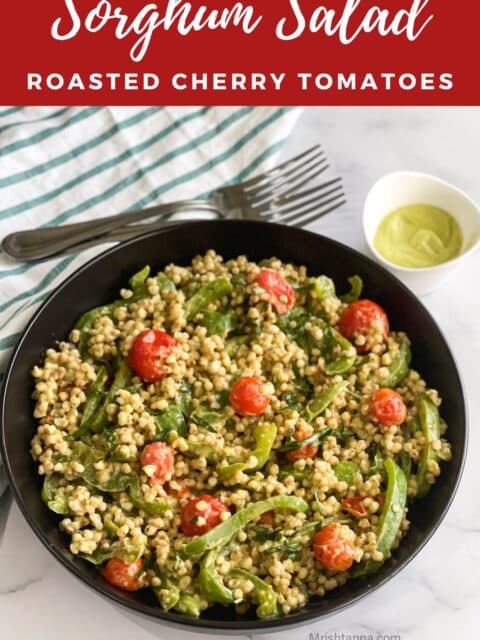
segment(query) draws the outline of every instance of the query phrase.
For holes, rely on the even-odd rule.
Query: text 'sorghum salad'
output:
[[[133,276],[117,302],[85,312],[71,333],[69,341],[47,351],[43,366],[34,368],[37,429],[31,449],[44,481],[42,495],[49,508],[62,517],[59,526],[70,538],[70,552],[98,566],[106,580],[123,590],[153,589],[161,607],[195,617],[212,605],[234,606],[240,615],[253,605],[260,619],[286,614],[354,577],[376,571],[399,544],[408,527],[408,502],[425,497],[451,452],[439,412],[440,398],[410,366],[411,352],[407,335],[390,331],[387,314],[377,303],[361,298],[362,283],[358,275],[350,278],[350,292],[339,297],[330,278],[308,276],[306,269],[272,259],[257,264],[242,256],[226,262],[212,251],[193,260],[191,268],[170,265],[153,278],[148,267]]]

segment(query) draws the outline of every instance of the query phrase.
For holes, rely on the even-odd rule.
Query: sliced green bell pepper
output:
[[[143,269],[131,276],[129,283],[130,288],[135,292],[145,285],[145,283],[150,274],[150,266],[146,265]]]
[[[362,294],[363,286],[363,281],[361,277],[357,275],[355,275],[347,279],[352,289],[346,294],[340,296],[340,300],[345,303],[349,304],[358,300]]]
[[[196,618],[200,617],[201,611],[202,610],[200,598],[197,594],[190,594],[182,593],[178,601],[173,608],[174,610],[187,616]]]
[[[242,569],[234,569],[229,573],[232,577],[251,581],[254,587],[250,597],[257,605],[256,613],[260,619],[272,618],[278,615],[278,596],[272,586],[257,576]]]
[[[215,560],[217,556],[217,550],[213,549],[206,554],[200,563],[199,576],[199,585],[203,594],[210,603],[218,603],[226,605],[233,603],[234,599],[232,591],[225,586],[221,577],[218,573],[215,566]]]
[[[270,424],[260,423],[256,425],[254,433],[256,442],[256,446],[251,455],[256,458],[257,462],[254,466],[250,466],[245,462],[234,463],[225,467],[218,469],[218,476],[222,481],[227,479],[239,471],[243,471],[251,473],[262,469],[268,460],[276,437],[277,431],[276,424],[272,423]]]
[[[411,350],[409,344],[406,340],[402,340],[399,345],[398,351],[393,358],[389,368],[389,374],[381,383],[383,387],[390,388],[396,387],[407,375],[410,367],[412,355],[411,354]]]
[[[137,476],[132,476],[129,485],[129,492],[130,498],[135,507],[143,511],[149,515],[154,516],[159,515],[171,509],[172,506],[168,500],[160,500],[148,501],[144,499],[138,480]]]
[[[332,467],[338,480],[345,482],[350,486],[353,482],[354,477],[361,472],[359,465],[351,461],[341,461]]]
[[[312,400],[308,403],[305,411],[305,415],[308,421],[311,421],[326,410],[333,400],[339,395],[347,389],[349,383],[346,380],[333,385],[325,390],[324,392]]]
[[[180,590],[177,584],[172,580],[169,577],[166,573],[157,569],[156,572],[162,583],[160,587],[153,587],[153,590],[158,600],[161,607],[164,611],[168,611],[177,606],[181,596]]]
[[[327,326],[324,330],[324,353],[326,361],[325,370],[326,375],[331,376],[346,373],[356,364],[357,356],[352,344],[335,329]],[[345,354],[343,355],[336,355],[338,348]],[[344,355],[351,350],[352,355]]]
[[[187,317],[190,320],[194,318],[196,314],[205,309],[212,303],[218,300],[224,296],[232,294],[233,288],[229,279],[225,277],[221,277],[199,288],[197,292],[185,303],[185,309]]]
[[[387,488],[384,504],[377,528],[377,550],[383,554],[384,558],[382,561],[368,560],[361,571],[361,573],[371,573],[377,570],[390,555],[392,546],[400,527],[403,518],[407,497],[407,480],[404,471],[390,458],[385,460],[384,464],[387,475]]]
[[[81,438],[84,434],[88,432],[96,414],[104,398],[105,390],[105,385],[108,378],[106,369],[103,365],[98,371],[96,378],[87,391],[83,412],[79,427],[74,436],[76,438]]]
[[[222,547],[237,533],[245,527],[250,521],[255,519],[267,511],[278,509],[285,509],[297,512],[307,512],[309,507],[304,499],[294,496],[287,496],[284,495],[271,497],[265,500],[249,504],[229,518],[206,533],[194,539],[180,548],[179,555],[184,558],[199,559],[208,551],[216,547]]]
[[[419,418],[424,436],[425,442],[421,455],[416,476],[417,488],[417,497],[424,497],[429,491],[431,487],[426,478],[428,471],[428,462],[431,460],[437,461],[439,459],[438,454],[432,447],[433,442],[440,439],[440,418],[438,408],[427,395],[421,395],[417,400],[417,406]]]

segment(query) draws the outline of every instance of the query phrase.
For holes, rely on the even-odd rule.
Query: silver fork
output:
[[[2,248],[8,256],[25,261],[36,260],[68,252],[76,252],[100,244],[133,237],[145,232],[179,223],[179,221],[166,221],[127,227],[126,225],[162,215],[170,216],[178,212],[211,211],[224,218],[240,218],[295,223],[301,226],[329,212],[344,203],[343,191],[339,179],[333,180],[302,193],[296,192],[324,172],[329,165],[324,152],[318,144],[305,152],[260,175],[237,184],[217,189],[207,200],[191,200],[159,205],[151,208],[123,213],[118,215],[74,224],[16,232],[5,237],[2,242]],[[327,208],[321,213],[317,209],[321,204],[317,197],[322,193],[326,200],[321,200]],[[302,219],[315,211],[314,218]]]
[[[257,208],[251,206],[247,209],[227,212],[224,219],[246,219],[282,223],[302,227],[326,215],[346,203],[342,185],[340,177],[303,192],[292,194],[271,202],[267,202]],[[63,251],[62,255],[81,251],[103,243],[109,243],[127,240],[148,232],[175,227],[182,224],[183,220],[170,220],[123,227],[115,230],[101,237],[79,243]]]

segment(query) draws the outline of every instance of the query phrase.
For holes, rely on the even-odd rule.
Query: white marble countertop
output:
[[[460,491],[450,512],[433,539],[402,573],[373,595],[341,614],[315,624],[270,636],[281,639],[310,640],[312,634],[319,634],[318,640],[345,640],[348,636],[382,638],[396,637],[406,640],[478,638],[480,599],[480,509],[476,455],[480,455],[480,436],[475,426],[480,423],[479,373],[480,346],[478,277],[480,273],[480,252],[457,274],[454,285],[447,285],[423,299],[448,338],[460,365],[467,388],[472,429],[468,461]],[[305,110],[284,152],[287,156],[318,140],[324,144],[337,172],[344,177],[349,205],[314,225],[314,229],[364,251],[360,222],[363,200],[371,183],[384,173],[396,169],[412,169],[436,174],[456,184],[480,202],[480,182],[478,178],[480,139],[480,108],[314,108]],[[133,616],[110,605],[65,571],[38,542],[14,505],[11,510],[0,547],[0,638],[23,640],[28,638],[77,640],[104,638],[149,640],[156,638],[176,640],[193,636]]]

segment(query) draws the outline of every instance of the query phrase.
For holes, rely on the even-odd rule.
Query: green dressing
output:
[[[451,260],[459,256],[462,250],[463,240],[461,229],[454,217],[441,208],[425,204],[412,204],[398,209],[388,214],[381,222],[375,234],[374,245],[377,251],[387,260],[402,267],[413,268],[431,267]]]

